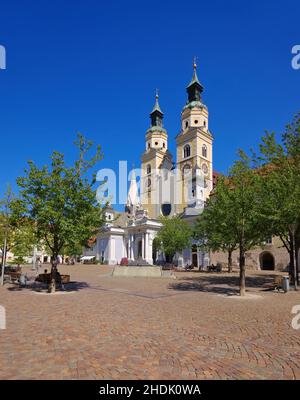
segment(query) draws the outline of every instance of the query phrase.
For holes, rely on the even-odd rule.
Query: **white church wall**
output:
[[[120,264],[122,257],[123,259],[124,250],[124,246],[123,237],[121,236],[116,236],[115,239],[115,259],[116,263]]]
[[[192,262],[191,257],[192,259],[191,250],[192,249],[185,249],[183,252],[182,257],[183,255],[183,265],[189,264],[189,266]]]
[[[108,261],[109,254],[108,253],[108,238],[103,238],[99,240],[98,248],[99,260],[104,262],[107,261]]]

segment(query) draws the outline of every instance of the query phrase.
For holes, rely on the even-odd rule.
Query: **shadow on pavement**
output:
[[[170,284],[169,289],[173,290],[184,291],[188,291],[211,292],[219,294],[235,295],[239,293],[239,278],[238,274],[235,276],[230,275],[228,276],[221,275],[219,276],[215,274],[209,276],[205,275],[192,277],[186,277],[178,278],[176,282]],[[274,281],[276,274],[270,274],[266,275],[253,275],[246,277],[246,288],[254,288],[261,291],[269,291],[271,286]]]
[[[48,288],[47,285],[39,282],[31,282],[31,281],[25,286],[21,286],[18,284],[13,285],[15,286],[11,286],[6,290],[13,292],[25,291],[42,292],[47,292]],[[56,290],[56,292],[76,292],[90,287],[88,283],[84,282],[83,282],[72,281],[67,284],[64,284],[63,287],[59,287],[59,285],[57,285]]]

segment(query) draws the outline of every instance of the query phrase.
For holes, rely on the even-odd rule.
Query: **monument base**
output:
[[[168,278],[176,278],[175,274],[171,271],[167,270],[164,271],[160,266],[115,266],[113,270],[112,275],[114,277],[142,277],[159,278],[163,277]]]

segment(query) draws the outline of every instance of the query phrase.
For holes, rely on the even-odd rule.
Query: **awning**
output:
[[[85,256],[81,257],[81,260],[84,261],[93,260],[91,259],[95,258],[95,256]]]

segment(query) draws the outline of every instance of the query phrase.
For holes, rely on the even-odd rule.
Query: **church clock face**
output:
[[[207,164],[203,163],[202,166],[202,170],[205,175],[209,174],[208,173],[208,168]]]

